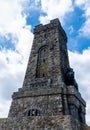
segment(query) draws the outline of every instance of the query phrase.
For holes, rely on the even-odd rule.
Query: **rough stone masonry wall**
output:
[[[69,87],[64,84],[64,77],[63,73],[66,74],[65,72],[69,66],[67,51],[66,45],[67,39],[66,35],[59,22],[60,21],[56,19],[51,21],[50,24],[44,25],[46,26],[40,25],[36,27],[35,28],[34,33],[35,35],[33,45],[31,52],[31,55],[29,61],[25,78],[23,86],[23,88],[19,89],[19,91],[13,94],[13,101],[10,110],[8,118],[4,119],[0,119],[0,130],[80,130],[80,123],[78,119],[78,113],[76,118],[75,119],[72,113],[75,112],[74,115],[76,115],[76,111],[78,108],[78,104],[81,104],[81,107],[84,108],[86,104],[82,101],[80,96],[77,96],[77,93],[74,91],[69,91],[72,90],[71,88],[67,89],[67,87]],[[47,61],[48,70],[47,75],[46,77],[38,77],[37,79],[37,68],[39,51],[43,48],[41,47],[45,47],[47,52],[48,52]],[[73,108],[71,112],[71,106],[72,106],[73,104]],[[81,111],[85,114],[84,109],[82,109],[83,111]],[[71,117],[70,115],[70,110],[72,115]],[[39,115],[36,113],[40,112]],[[43,72],[43,67],[42,70]],[[64,91],[59,91],[62,90]]]
[[[63,116],[59,115],[57,116],[45,116],[39,117],[41,116],[36,117],[32,117],[31,119],[31,117],[25,118],[18,118],[17,120],[13,120],[13,121],[7,118],[0,119],[0,130],[90,130],[90,127],[84,124],[81,124],[81,127],[80,124],[77,120],[75,120],[70,116],[66,115],[68,116]]]
[[[28,113],[32,113],[32,109],[34,113],[37,111],[36,115],[32,115],[35,116],[37,115],[42,116],[48,115],[51,116],[57,115],[61,113],[62,113],[63,110],[62,105],[62,99],[60,94],[57,95],[48,95],[44,96],[30,97],[20,98],[13,101],[11,106],[9,114],[9,118],[14,118],[12,119],[16,118],[15,119],[19,117],[22,117],[20,118],[24,117],[29,118],[27,117],[31,115]]]
[[[36,77],[37,79],[37,71],[35,71],[39,68],[37,68],[39,53],[39,51],[41,48],[46,46],[48,55],[47,56],[47,60],[45,61],[47,65],[47,67],[43,66],[42,72],[44,69],[45,73],[47,69],[47,74],[46,78],[52,80],[52,85],[58,85],[62,82],[63,76],[61,71],[63,70],[64,71],[69,67],[69,63],[68,58],[66,45],[67,39],[66,35],[60,24],[58,20],[54,20],[49,23],[50,24],[44,25],[40,25],[35,27],[34,32],[34,38],[32,47],[30,56],[26,73],[24,81],[23,87],[31,87],[31,84],[29,84],[33,81],[35,82]]]
[[[63,116],[60,115],[56,116],[39,116],[35,117],[23,118],[17,118],[17,120],[13,120],[13,121],[9,119],[1,119],[0,122],[0,130],[80,130],[80,127],[78,122],[73,119],[73,121],[71,117],[72,116]]]
[[[0,130],[8,130],[8,127],[9,123],[7,126],[8,118],[1,118],[0,121]]]

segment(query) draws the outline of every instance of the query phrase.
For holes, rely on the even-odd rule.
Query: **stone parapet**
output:
[[[60,31],[61,32],[63,37],[66,41],[67,43],[67,38],[66,34],[61,25],[58,19],[53,19],[55,20],[51,20],[49,24],[45,25],[40,24],[40,25],[35,26],[34,33],[35,34],[41,33],[46,31],[49,30],[55,29],[59,27]]]
[[[13,99],[15,99],[27,97],[34,97],[39,96],[43,96],[47,95],[45,96],[49,95],[53,95],[62,94],[62,89],[64,88],[60,87],[55,87],[51,88],[46,88],[48,89],[44,88],[45,89],[42,88],[38,89],[34,89],[26,88],[21,90],[21,88],[19,92],[14,92],[12,96]]]

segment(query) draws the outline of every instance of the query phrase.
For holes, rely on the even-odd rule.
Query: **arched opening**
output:
[[[49,76],[48,75],[48,46],[44,45],[46,46],[41,47],[38,52],[38,57],[37,61],[38,59],[37,64],[36,77],[37,78],[41,78]]]

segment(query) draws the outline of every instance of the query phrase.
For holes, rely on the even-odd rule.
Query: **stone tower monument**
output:
[[[66,42],[67,44],[67,37],[65,32],[61,26],[61,25],[58,19],[53,19],[55,20],[51,20],[49,24],[45,25],[41,25],[41,24],[35,27],[34,32],[34,38],[31,52],[29,60],[25,77],[23,85],[23,87],[18,90],[18,92],[13,93],[12,98],[12,102],[9,113],[8,117],[9,118],[0,120],[0,130],[82,130],[82,123],[84,126],[85,122],[85,110],[86,104],[78,90],[78,86],[74,77],[74,72],[72,68],[70,68],[68,57]]]

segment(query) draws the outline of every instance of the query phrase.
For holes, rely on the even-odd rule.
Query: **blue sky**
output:
[[[75,76],[79,86],[79,90],[86,101],[87,103],[87,117],[86,115],[87,122],[90,126],[90,81],[90,28],[90,0],[11,0],[13,1],[7,0],[0,0],[0,53],[0,68],[1,72],[0,77],[0,87],[1,85],[0,92],[0,117],[6,117],[8,113],[10,107],[11,101],[11,96],[13,92],[18,90],[18,88],[22,87],[22,85],[26,69],[28,59],[32,44],[33,40],[33,30],[35,26],[35,25],[42,24],[46,24],[50,22],[53,19],[58,17],[68,37],[68,44],[67,42],[69,57],[71,67],[73,67],[75,72]]]

